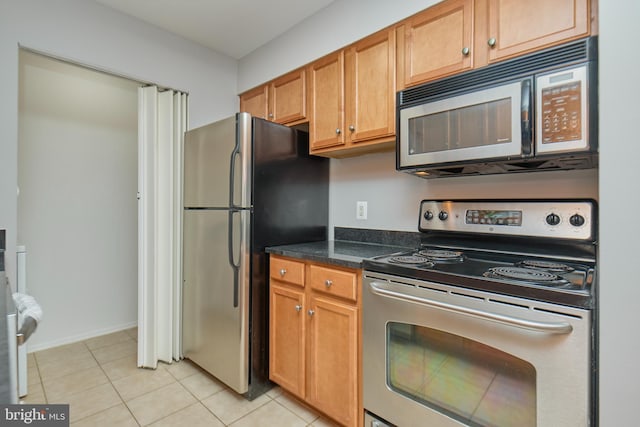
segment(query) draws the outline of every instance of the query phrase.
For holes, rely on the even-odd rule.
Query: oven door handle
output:
[[[434,307],[450,311],[468,315],[503,324],[533,331],[552,334],[567,334],[571,333],[573,329],[572,325],[566,322],[552,323],[534,321],[492,313],[432,300],[382,288],[380,284],[373,282],[369,284],[371,292],[377,295],[390,298],[417,303],[422,305]]]

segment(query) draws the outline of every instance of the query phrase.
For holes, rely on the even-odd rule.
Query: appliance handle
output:
[[[526,155],[533,154],[533,139],[531,117],[532,119],[532,83],[531,79],[526,79],[521,82],[521,137],[522,153]]]
[[[233,281],[233,308],[238,307],[239,293],[239,276],[240,260],[238,256],[238,262],[236,263],[233,251],[234,241],[233,234],[234,214],[241,213],[236,209],[229,209],[228,218],[228,253],[229,263],[233,271],[234,280]]]
[[[236,120],[236,130],[235,145],[231,153],[230,157],[229,180],[229,207],[232,208],[238,207],[234,203],[235,181],[235,177],[236,159],[240,153],[240,142],[238,128],[237,130],[238,125]]]
[[[369,284],[371,292],[380,296],[417,303],[422,305],[434,307],[463,314],[481,318],[487,320],[533,331],[554,334],[568,334],[572,332],[573,328],[571,324],[565,322],[553,323],[532,321],[483,311],[459,306],[402,293],[382,288],[380,284],[373,282]]]

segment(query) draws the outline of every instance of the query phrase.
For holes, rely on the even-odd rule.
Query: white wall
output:
[[[133,326],[137,323],[137,93],[138,83],[54,60],[27,52],[20,52],[20,63],[18,180],[20,191],[18,199],[18,243],[27,246],[27,289],[43,306],[45,318],[29,342],[29,350],[33,351]]]
[[[635,327],[640,323],[640,285],[637,272],[640,223],[635,217],[640,207],[638,184],[640,180],[640,147],[637,128],[640,87],[635,82],[635,76],[640,68],[640,57],[632,52],[640,16],[640,4],[633,0],[599,1],[600,25],[600,166],[598,173],[584,171],[563,173],[559,172],[511,176],[507,179],[497,177],[461,178],[424,182],[409,176],[397,176],[392,169],[392,155],[374,155],[354,159],[332,160],[331,211],[333,224],[376,228],[411,229],[415,220],[417,199],[424,197],[476,196],[492,195],[505,188],[508,195],[562,197],[573,194],[580,197],[598,195],[600,210],[599,316],[600,338],[599,394],[600,426],[636,425],[637,421],[636,405],[640,398],[640,369],[637,362],[640,346]],[[394,22],[434,2],[425,0],[416,2],[375,2],[350,17],[341,12],[357,10],[364,2],[355,0],[338,0],[333,4],[295,28],[239,61],[239,91],[248,89],[353,41],[380,27]],[[369,203],[370,217],[367,224],[355,221],[355,201],[366,197]],[[392,214],[385,207],[397,203],[402,213],[398,215]],[[379,184],[384,191],[372,190],[371,182]],[[525,190],[519,193],[520,183]]]
[[[640,366],[637,359],[640,354],[640,340],[637,328],[640,323],[640,276],[638,272],[639,260],[640,222],[637,217],[640,207],[640,145],[638,141],[638,132],[640,88],[636,82],[640,63],[640,56],[628,53],[629,40],[637,40],[640,18],[640,3],[635,0],[622,0],[614,2],[602,0],[600,4],[600,172],[600,342],[600,423],[601,427],[638,425],[637,405],[640,400]]]
[[[10,280],[15,281],[15,252],[17,221],[17,198],[18,84],[18,45],[136,79],[189,92],[189,126],[192,128],[231,114],[237,110],[238,102],[236,95],[237,77],[237,61],[186,41],[171,34],[92,2],[80,0],[0,0],[0,93],[4,95],[0,99],[0,228],[7,229],[7,268]]]

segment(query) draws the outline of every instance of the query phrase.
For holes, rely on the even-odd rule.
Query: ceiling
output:
[[[239,59],[278,36],[336,0],[271,0],[267,1],[253,0],[94,0],[98,3],[132,16],[231,57]]]

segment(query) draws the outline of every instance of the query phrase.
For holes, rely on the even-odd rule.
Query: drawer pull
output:
[[[281,277],[284,277],[287,272],[287,270],[283,268],[279,271]]]
[[[328,279],[326,280],[325,281],[325,285],[327,288],[331,287],[333,283],[332,280]]]

